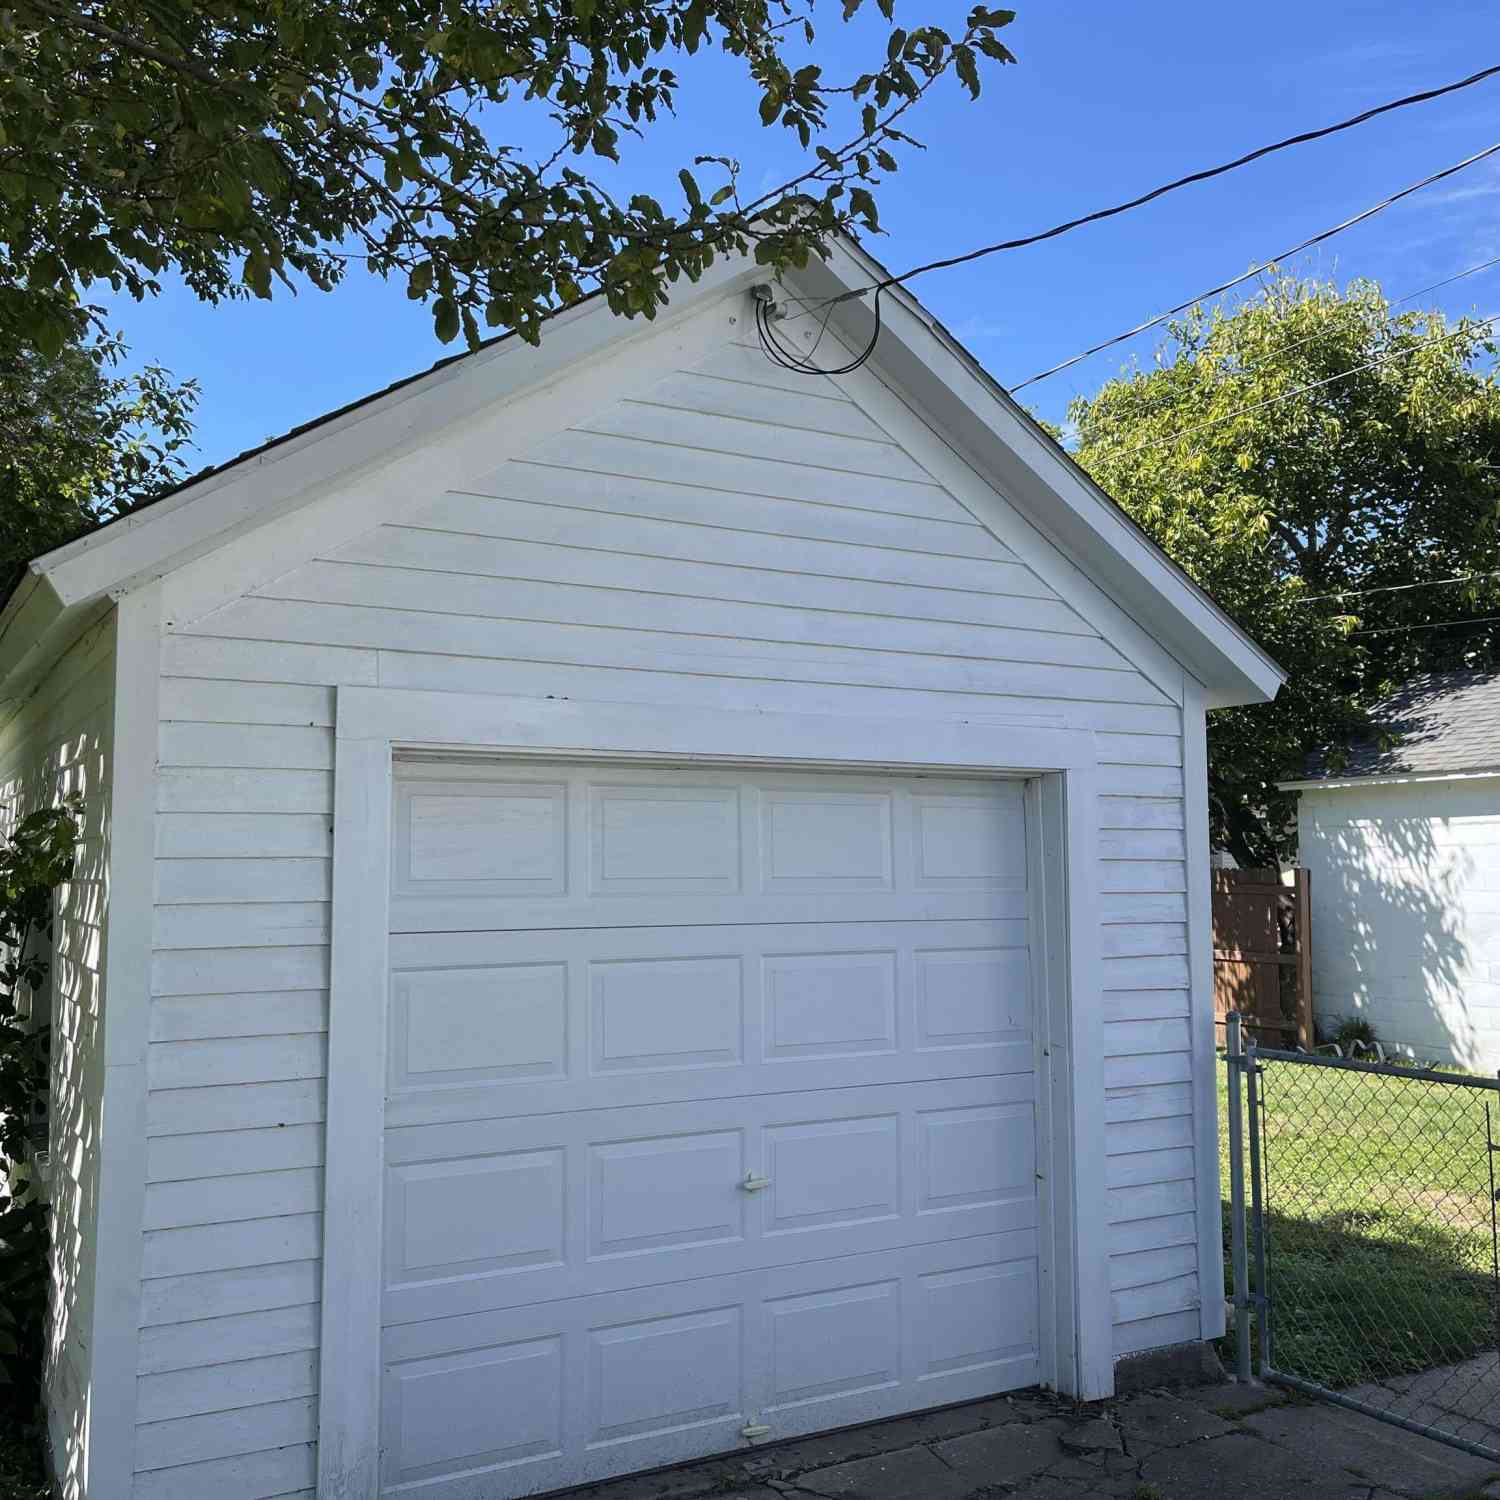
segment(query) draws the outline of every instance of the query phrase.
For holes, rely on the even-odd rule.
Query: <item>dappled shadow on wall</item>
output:
[[[1315,999],[1319,1028],[1330,1029],[1343,1015],[1367,1018],[1386,1047],[1426,1060],[1451,1060],[1472,1068],[1490,1068],[1500,1045],[1500,1010],[1492,998],[1500,994],[1500,949],[1488,936],[1500,930],[1500,801],[1486,819],[1472,783],[1396,786],[1329,795],[1317,818],[1316,848],[1308,839],[1300,854],[1311,869]],[[1341,796],[1358,796],[1358,805],[1339,817]],[[1491,783],[1488,798],[1500,799],[1500,789]]]
[[[73,880],[56,892],[50,974],[51,1092],[45,1142],[49,1159],[52,1245],[49,1306],[43,1374],[50,1444],[61,1500],[78,1500],[84,1491],[88,1432],[100,1415],[92,1412],[89,1377],[95,1230],[98,1216],[101,1049],[103,1040],[102,939],[107,844],[106,801],[100,793],[105,771],[104,729],[79,732],[53,748],[46,760],[0,786],[0,836],[22,815],[72,796],[83,805]]]

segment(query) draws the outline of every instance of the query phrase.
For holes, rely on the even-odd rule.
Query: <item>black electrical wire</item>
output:
[[[1173,191],[1215,178],[1289,147],[1309,143],[1352,128],[1391,111],[1429,101],[1469,87],[1500,74],[1500,63],[1486,68],[1453,83],[1392,100],[1334,124],[1299,133],[1251,151],[1225,163],[1188,174],[1117,205],[1086,214],[1037,233],[993,244],[956,256],[921,265],[876,284],[877,289],[896,285],[929,271],[954,267],[994,253],[1030,246],[1145,205]]]
[[[775,333],[767,302],[756,298],[755,314],[757,330],[763,348],[768,357],[780,367],[794,373],[828,376],[838,376],[851,373],[865,363],[873,353],[881,334],[880,288],[876,288],[872,306],[874,325],[865,348],[842,366],[825,368],[814,365],[810,358],[825,334],[835,306],[830,303],[817,339],[807,355],[783,343]]]
[[[778,341],[761,306],[757,306],[756,323],[766,355],[783,368],[800,373],[830,375],[850,374],[872,355],[881,330],[879,296],[886,290],[934,270],[952,268],[997,253],[1031,246],[1138,208],[1179,189],[1215,178],[1282,150],[1332,136],[1390,112],[1452,94],[1500,74],[1500,63],[1451,83],[1386,102],[1329,125],[1302,132],[1258,148],[1232,160],[1185,175],[1121,203],[1080,216],[1035,233],[986,246],[955,256],[930,262],[829,299],[832,306],[872,291],[875,327],[866,349],[846,366],[828,370],[811,365],[804,356]],[[1479,157],[1475,157],[1434,177],[1447,176]],[[1344,224],[1317,237],[1323,239],[1349,225]],[[1426,181],[1402,192],[1398,197],[1427,185]]]

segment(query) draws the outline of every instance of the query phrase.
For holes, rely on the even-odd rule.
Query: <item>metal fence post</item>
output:
[[[1236,1372],[1239,1380],[1247,1382],[1252,1378],[1251,1345],[1251,1307],[1249,1290],[1244,1191],[1243,1084],[1244,1048],[1242,1021],[1239,1011],[1231,1011],[1226,1018],[1226,1039],[1228,1139],[1230,1171],[1231,1258],[1236,1340]]]
[[[1252,1036],[1245,1050],[1245,1067],[1248,1134],[1248,1156],[1251,1190],[1252,1243],[1255,1272],[1254,1282],[1255,1306],[1258,1312],[1258,1343],[1255,1373],[1258,1378],[1265,1379],[1272,1370],[1272,1316],[1267,1281],[1265,1208],[1262,1191],[1262,1129],[1263,1119],[1260,1096],[1258,1049]]]

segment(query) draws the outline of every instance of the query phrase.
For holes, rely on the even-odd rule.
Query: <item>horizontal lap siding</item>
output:
[[[1180,740],[1101,736],[1100,752],[1111,760],[1101,768],[1102,913],[1104,922],[1107,1119],[1108,1157],[1106,1175],[1116,1353],[1123,1354],[1198,1337],[1200,1327],[1189,984],[1185,847]]]
[[[1186,1027],[1179,709],[830,385],[801,385],[731,348],[710,360],[711,374],[686,372],[457,494],[442,495],[164,640],[144,1320],[138,1495],[169,1496],[243,1472],[226,1493],[263,1496],[307,1487],[302,1417],[315,1371],[335,690],[340,683],[832,714],[975,718],[1096,730],[1107,783],[1105,931],[1121,1098],[1151,1027]],[[1177,1162],[1177,1138],[1136,1132],[1119,1160],[1133,1182],[1136,1164]],[[1145,1289],[1178,1274],[1175,1253],[1152,1273],[1149,1246],[1119,1252]],[[1158,1033],[1175,1071],[1186,1067],[1177,1029]],[[1186,1087],[1166,1095],[1180,1123],[1191,1110]]]
[[[0,730],[0,827],[7,835],[18,818],[70,795],[83,799],[82,833],[72,881],[57,893],[51,985],[53,1000],[52,1069],[49,1142],[53,1173],[54,1256],[52,1321],[45,1381],[50,1442],[66,1500],[77,1493],[87,1435],[95,1241],[96,1157],[102,1065],[102,936],[108,820],[108,786],[114,677],[114,630],[112,618],[92,630],[61,659],[42,686]]]

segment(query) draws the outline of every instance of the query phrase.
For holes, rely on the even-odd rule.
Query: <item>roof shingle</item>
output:
[[[1371,709],[1371,716],[1381,732],[1396,742],[1385,746],[1378,736],[1354,743],[1343,765],[1332,766],[1326,753],[1312,756],[1303,775],[1309,780],[1347,779],[1389,775],[1447,773],[1500,767],[1500,672],[1465,671],[1418,676]]]

